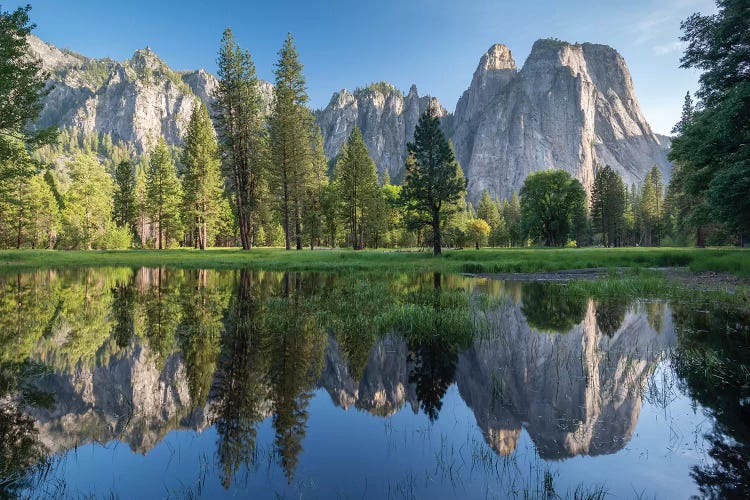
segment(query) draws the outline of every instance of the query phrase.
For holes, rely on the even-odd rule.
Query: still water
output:
[[[592,298],[566,292],[565,286],[506,282],[449,275],[336,276],[327,274],[153,269],[95,269],[0,275],[0,496],[33,497],[212,498],[229,497],[378,498],[635,497],[745,497],[750,486],[750,318],[745,307]]]

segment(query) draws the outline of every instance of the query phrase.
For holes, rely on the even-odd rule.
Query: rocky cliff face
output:
[[[428,96],[420,97],[414,84],[406,96],[389,84],[381,82],[350,92],[345,89],[335,93],[326,108],[316,112],[317,120],[322,130],[326,155],[330,158],[335,158],[348,138],[355,126],[360,128],[365,143],[380,173],[388,171],[391,177],[398,177],[403,173],[406,156],[406,144],[413,139],[414,129],[421,114],[430,106],[434,106],[440,116],[446,116],[447,112],[436,99]]]
[[[640,182],[654,164],[659,166],[665,179],[669,177],[670,167],[663,148],[641,113],[630,74],[622,57],[609,46],[590,44],[575,45],[554,40],[538,40],[521,71],[517,71],[509,49],[495,44],[482,58],[469,88],[459,100],[453,120],[453,136],[457,154],[468,179],[470,196],[476,198],[485,190],[504,199],[519,190],[528,175],[538,170],[561,168],[578,178],[587,189],[591,188],[597,164],[608,164],[622,175],[625,183]]]
[[[599,330],[596,319],[596,305],[590,301],[583,321],[569,332],[556,334],[540,332],[529,326],[520,308],[510,303],[503,304],[487,315],[498,328],[496,334],[486,339],[475,341],[471,348],[460,355],[456,379],[461,397],[472,410],[487,441],[499,454],[506,455],[514,451],[522,427],[527,430],[542,457],[546,459],[585,455],[609,454],[620,450],[629,441],[638,419],[645,384],[666,344],[674,341],[673,331],[668,326],[659,334],[651,327],[644,311],[630,310],[612,337]]]
[[[212,94],[217,85],[216,78],[204,70],[188,72],[174,72],[150,49],[137,50],[131,59],[121,62],[105,59],[94,59],[61,50],[31,35],[29,42],[33,55],[42,60],[44,68],[50,73],[49,85],[51,89],[38,122],[39,127],[52,125],[77,128],[86,133],[95,131],[110,134],[113,140],[132,144],[137,154],[147,150],[158,137],[164,137],[169,144],[182,144],[191,113],[200,99],[210,106],[213,102]],[[261,92],[269,110],[274,86],[261,80]]]
[[[123,355],[113,356],[104,363],[93,368],[80,368],[70,373],[56,373],[48,375],[40,384],[40,388],[55,395],[55,404],[51,409],[34,408],[32,412],[41,440],[50,451],[59,452],[94,441],[106,443],[116,439],[128,444],[133,451],[144,453],[151,449],[170,431],[178,428],[202,430],[208,425],[207,408],[193,409],[190,399],[187,376],[182,358],[177,354],[170,356],[161,368],[157,367],[153,354],[145,347],[137,345]]]
[[[432,105],[443,119],[445,131],[452,140],[469,183],[469,197],[477,199],[485,189],[502,199],[519,190],[527,176],[537,170],[562,168],[578,178],[586,188],[591,188],[597,164],[608,164],[621,174],[626,184],[641,182],[654,163],[659,166],[665,179],[669,178],[671,167],[667,159],[668,138],[655,136],[640,110],[631,77],[623,58],[611,47],[592,44],[572,44],[555,40],[538,40],[520,71],[508,47],[494,44],[481,58],[471,83],[457,103],[454,115],[449,115],[435,98],[420,95],[414,85],[405,96],[390,84],[381,82],[350,92],[345,90],[335,93],[326,108],[315,113],[323,133],[326,156],[334,159],[356,124],[359,128],[380,172],[387,171],[396,180],[403,175],[407,144],[413,137],[414,128],[421,113]],[[181,145],[191,112],[199,99],[211,105],[217,78],[203,70],[175,73],[149,49],[138,50],[129,61],[96,60],[56,48],[30,36],[31,51],[45,63],[52,87],[38,125],[76,126],[86,132],[97,131],[111,134],[113,139],[133,144],[137,152],[145,150],[157,136],[164,136],[169,143]],[[273,99],[273,85],[261,81],[261,91],[269,113]]]

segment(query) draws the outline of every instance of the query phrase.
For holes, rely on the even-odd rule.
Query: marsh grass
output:
[[[194,249],[94,251],[0,250],[0,270],[9,271],[42,268],[123,266],[128,267],[163,267],[220,269],[247,268],[287,271],[389,271],[490,273],[513,272],[546,272],[571,269],[596,268],[620,268],[687,267],[693,271],[719,271],[750,277],[750,250],[731,248],[711,249],[663,248],[501,249],[463,250],[446,250],[442,256],[436,257],[425,251],[368,250],[364,251],[338,250],[288,251],[278,248],[257,248],[249,251],[234,249],[213,249],[201,252]]]

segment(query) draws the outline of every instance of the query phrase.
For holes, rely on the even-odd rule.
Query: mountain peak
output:
[[[141,71],[147,69],[160,69],[166,66],[163,60],[147,45],[145,48],[136,50],[130,60],[131,65],[137,70]]]
[[[513,70],[517,69],[511,51],[506,45],[500,44],[493,44],[487,51],[480,60],[478,69],[485,71],[505,70],[509,69]]]

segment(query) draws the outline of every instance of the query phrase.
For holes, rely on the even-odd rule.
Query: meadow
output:
[[[407,250],[374,250],[354,251],[345,249],[288,251],[280,248],[259,248],[248,250],[218,248],[201,251],[191,249],[91,251],[9,250],[0,251],[0,270],[7,271],[53,268],[118,266],[133,267],[158,267],[222,269],[243,268],[288,271],[322,271],[339,272],[362,271],[384,272],[397,271],[462,273],[530,273],[592,268],[631,269],[685,267],[694,272],[708,271],[729,273],[743,277],[750,277],[750,250],[735,248],[592,248],[568,249],[522,248],[445,250],[442,256],[435,257],[429,251]]]

